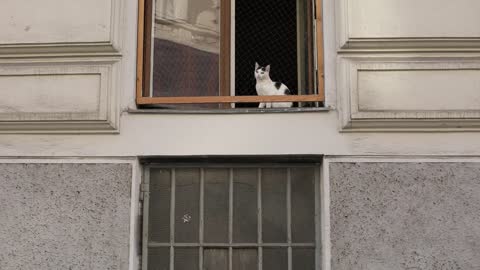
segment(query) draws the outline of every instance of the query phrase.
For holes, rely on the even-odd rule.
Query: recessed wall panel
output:
[[[24,0],[3,0],[0,5],[0,44],[20,44],[53,43],[102,42],[107,42],[111,40],[111,34],[112,0],[44,0],[40,1]]]
[[[480,17],[478,13],[480,9],[480,2],[476,0],[402,0],[347,0],[348,4],[348,26],[350,38],[435,38],[458,37],[480,37]]]
[[[458,57],[433,58],[428,56],[410,58],[402,57],[384,57],[363,56],[359,57],[345,57],[340,60],[339,79],[339,91],[342,127],[343,131],[453,131],[480,130],[480,63],[477,59]]]
[[[84,132],[110,132],[115,131],[118,123],[118,94],[119,90],[116,86],[117,70],[114,61],[105,60],[88,63],[79,61],[39,62],[32,63],[16,62],[6,62],[0,65],[0,133],[15,133],[20,132],[25,133],[50,132],[61,133],[69,131]]]
[[[480,70],[433,70],[400,70],[358,71],[358,79],[359,111],[413,111],[436,110],[440,111],[447,110],[480,110]]]
[[[0,119],[2,118],[2,114],[12,115],[17,113],[17,117],[26,118],[33,120],[40,118],[61,119],[81,118],[82,114],[85,118],[94,119],[97,117],[100,100],[101,84],[101,74],[44,74],[40,75],[30,74],[24,75],[0,75]]]

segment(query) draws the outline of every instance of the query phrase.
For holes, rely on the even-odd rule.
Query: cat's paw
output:
[[[265,105],[265,103],[260,103],[259,106],[259,108],[265,108],[266,103]]]

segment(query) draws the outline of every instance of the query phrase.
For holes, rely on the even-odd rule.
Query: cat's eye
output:
[[[138,0],[140,9],[139,34],[139,48],[143,49],[138,58],[137,102],[139,106],[155,104],[176,108],[189,107],[213,109],[220,108],[258,107],[259,102],[268,102],[293,101],[297,107],[322,106],[324,100],[323,87],[323,66],[321,8],[321,0],[259,1],[217,0]],[[289,95],[259,95],[256,90],[255,79],[251,72],[257,61],[260,66],[271,66],[269,72],[258,70],[255,74],[269,74],[271,80],[281,82],[289,88]]]

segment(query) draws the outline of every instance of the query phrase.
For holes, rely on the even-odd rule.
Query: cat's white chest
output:
[[[275,92],[271,84],[272,83],[259,83],[257,82],[256,86],[256,90],[258,95],[274,95],[275,93]]]

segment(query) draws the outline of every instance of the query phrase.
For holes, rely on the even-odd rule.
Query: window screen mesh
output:
[[[149,194],[146,212],[148,215],[144,222],[148,222],[148,232],[144,244],[148,250],[145,261],[150,269],[189,269],[229,270],[234,269],[257,269],[261,263],[264,270],[291,269],[306,270],[315,269],[316,231],[316,216],[318,196],[318,186],[315,167],[299,167],[231,168],[149,168]]]
[[[255,66],[256,61],[262,66],[271,65],[271,79],[277,81],[281,81],[293,90],[297,89],[297,32],[296,1],[262,0],[264,1],[237,1],[235,8],[235,83],[237,95],[256,95],[254,74]]]
[[[264,0],[260,1],[236,1],[235,8],[235,87],[236,95],[256,95],[255,85],[256,81],[254,77],[255,61],[262,66],[271,65],[270,76],[272,80],[282,82],[295,94],[314,94],[314,89],[313,38],[312,4],[310,0],[285,1],[271,0]],[[250,107],[258,104],[237,104],[237,107]]]

